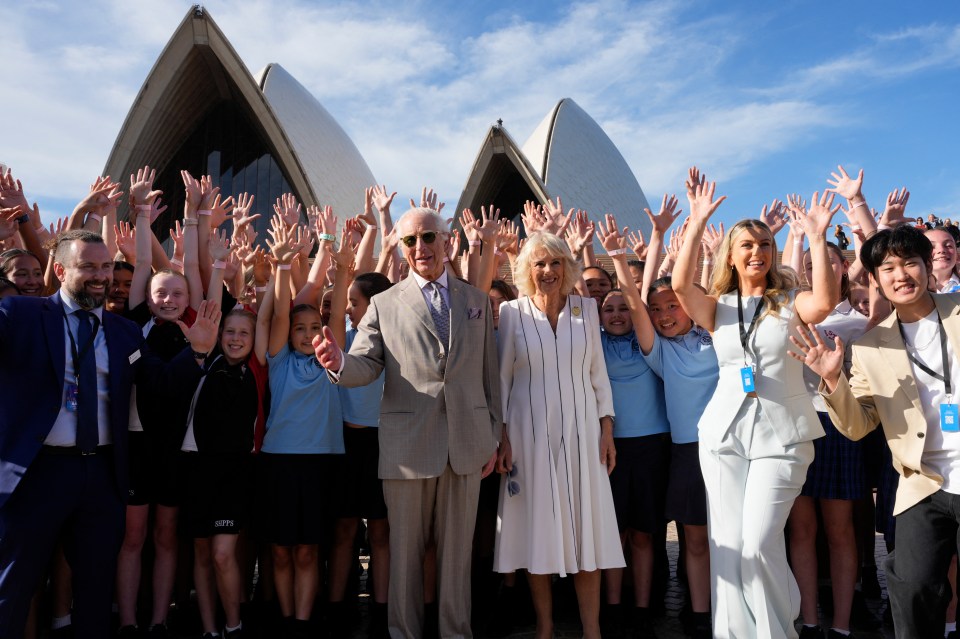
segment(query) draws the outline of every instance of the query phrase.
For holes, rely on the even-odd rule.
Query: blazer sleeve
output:
[[[345,387],[357,387],[369,384],[378,378],[385,366],[385,357],[383,339],[381,331],[380,316],[381,312],[375,295],[371,302],[359,326],[349,353],[344,353],[344,361],[343,368],[336,383]]]
[[[854,344],[852,352],[851,376],[849,382],[845,375],[841,374],[838,384],[833,393],[828,394],[823,392],[824,387],[821,380],[821,394],[826,404],[829,415],[835,426],[843,435],[852,440],[859,440],[875,429],[880,422],[879,415],[871,387],[858,354],[859,348]]]

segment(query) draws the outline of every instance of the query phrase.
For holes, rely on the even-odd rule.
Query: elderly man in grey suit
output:
[[[410,267],[411,276],[371,300],[349,354],[342,353],[328,327],[314,344],[319,362],[341,386],[364,386],[386,371],[379,426],[380,451],[379,472],[383,485],[390,529],[390,558],[389,627],[391,638],[423,638],[423,563],[425,547],[432,538],[436,542],[439,604],[439,629],[442,637],[470,637],[470,579],[471,551],[481,478],[493,471],[501,425],[497,355],[487,294],[447,274],[444,262],[451,242],[443,219],[433,209],[413,208],[396,224],[402,251]]]

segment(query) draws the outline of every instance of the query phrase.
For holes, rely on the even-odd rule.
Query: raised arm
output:
[[[40,260],[42,268],[46,268],[48,262],[47,252],[44,248],[41,236],[37,229],[37,224],[42,229],[42,223],[37,205],[29,206],[20,180],[14,178],[9,167],[6,172],[0,174],[0,208],[9,209],[20,208],[17,221],[16,233],[11,238],[18,236],[24,248],[33,253]]]
[[[691,167],[686,185],[690,212],[688,220],[688,225],[672,277],[672,286],[687,315],[698,325],[711,332],[715,329],[716,299],[708,295],[694,283],[701,240],[710,218],[727,196],[715,198],[716,182],[709,183],[696,167]]]
[[[374,253],[378,231],[377,219],[373,212],[373,186],[365,190],[364,214],[355,218],[365,226],[360,244],[357,249],[355,272],[364,273],[373,271],[375,267]]]
[[[271,238],[266,241],[276,261],[276,267],[273,310],[268,343],[268,355],[276,356],[289,340],[290,310],[291,304],[290,277],[291,263],[296,252],[295,248],[294,227],[287,225],[276,215],[271,221],[273,227],[267,231]]]
[[[318,251],[312,264],[305,284],[296,296],[295,304],[307,303],[319,307],[318,297],[323,291],[329,254],[329,247],[333,244],[332,239],[336,230],[337,219],[333,212],[332,207],[328,205],[322,208],[316,207],[309,207],[315,213],[316,235],[321,238]],[[278,219],[275,215],[274,222]]]
[[[806,215],[807,208],[806,203],[799,195],[788,195],[789,232],[787,241],[783,249],[782,264],[791,268],[799,275],[803,273],[803,248],[805,233],[802,222],[802,217]]]
[[[130,309],[134,308],[146,300],[148,294],[147,285],[152,269],[151,238],[153,234],[150,226],[151,222],[152,204],[161,192],[152,190],[155,172],[148,167],[138,170],[137,175],[131,175],[129,197],[131,213],[135,215],[136,233],[136,262],[128,302]]]
[[[839,301],[839,285],[830,264],[829,250],[827,246],[826,233],[830,227],[833,216],[839,210],[840,205],[833,206],[835,194],[824,191],[822,196],[818,193],[814,193],[809,212],[805,215],[801,214],[800,219],[805,233],[809,241],[812,270],[811,290],[798,292],[795,302],[795,308],[801,322],[816,324],[824,320],[833,310]]]
[[[209,282],[207,288],[206,298],[208,302],[222,303],[222,293],[227,260],[230,255],[230,244],[225,231],[212,234],[208,242],[209,246],[208,253],[213,262]]]
[[[650,242],[647,248],[647,255],[659,255],[663,244],[663,240],[673,223],[683,210],[677,210],[678,201],[676,196],[664,194],[659,211],[655,216],[650,209],[643,209],[651,222],[651,231]],[[642,301],[646,301],[649,289],[659,273],[654,263],[648,269],[645,265],[640,294]],[[618,270],[618,281],[620,275]],[[626,281],[630,281],[629,277]]]
[[[596,231],[601,244],[611,258],[619,281],[628,283],[625,286],[621,284],[622,295],[630,311],[632,322],[640,347],[645,354],[649,354],[653,347],[655,338],[655,331],[644,303],[637,288],[631,284],[632,279],[627,262],[627,252],[625,235],[628,229],[623,228],[623,234],[618,230],[617,223],[613,215],[607,214],[605,221],[598,222]],[[674,208],[676,203],[674,197]]]
[[[354,248],[351,244],[349,231],[344,227],[341,234],[340,248],[335,250],[331,247],[330,257],[335,265],[335,273],[331,303],[330,318],[328,322],[338,345],[346,345],[346,328],[345,313],[348,301],[348,291],[353,278],[355,258]]]
[[[701,285],[705,290],[709,290],[715,263],[724,235],[724,227],[722,221],[717,230],[712,223],[706,228],[702,239],[703,255],[703,259],[701,273]]]
[[[476,277],[471,278],[470,284],[485,292],[489,292],[492,282],[495,278],[497,265],[496,254],[498,239],[500,209],[494,209],[492,204],[488,207],[481,206],[481,219],[477,221],[475,228],[477,235],[480,240],[482,251],[477,270]]]

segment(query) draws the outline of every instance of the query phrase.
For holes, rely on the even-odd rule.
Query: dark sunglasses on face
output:
[[[416,245],[418,236],[426,244],[431,244],[436,240],[438,233],[433,231],[428,231],[418,235],[410,235],[401,237],[400,240],[405,247],[411,248]]]

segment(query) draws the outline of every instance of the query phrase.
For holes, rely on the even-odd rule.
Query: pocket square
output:
[[[475,319],[483,319],[483,312],[482,308],[468,308],[468,319],[474,320]]]

